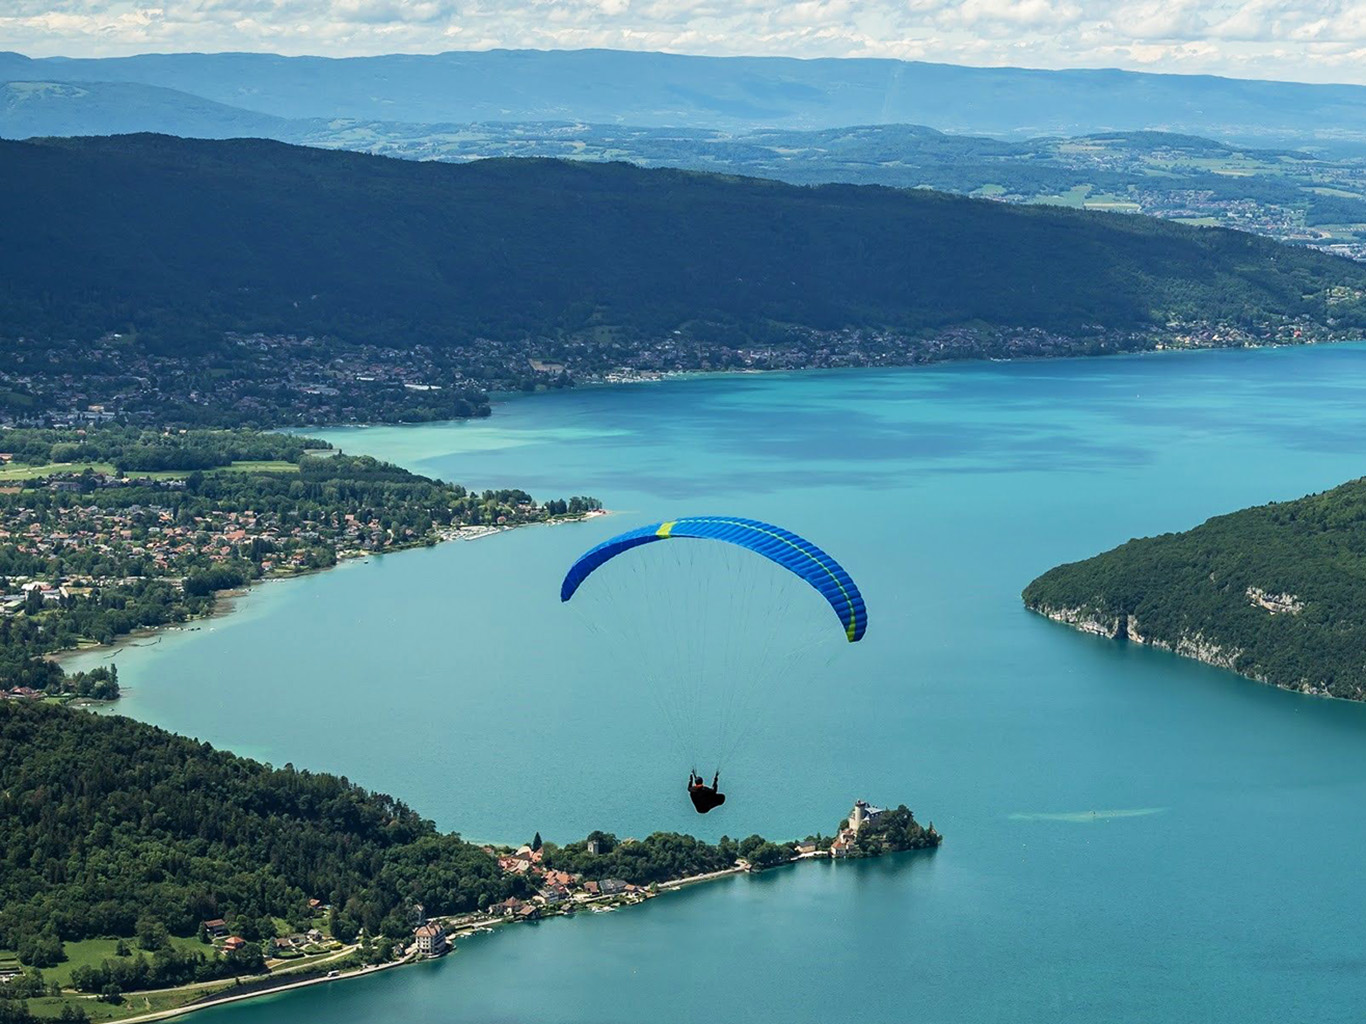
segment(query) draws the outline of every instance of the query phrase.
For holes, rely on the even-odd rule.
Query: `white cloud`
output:
[[[155,0],[0,0],[0,47],[38,55],[88,56],[174,50],[251,50],[338,55],[495,47],[573,48],[595,46],[717,54],[765,54],[803,57],[880,56],[992,65],[1010,64],[1042,67],[1109,66],[1315,81],[1366,82],[1366,0]]]

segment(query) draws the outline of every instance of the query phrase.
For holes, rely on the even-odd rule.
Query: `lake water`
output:
[[[1349,346],[691,380],[557,394],[510,402],[482,423],[324,432],[333,441],[449,480],[601,497],[617,516],[398,554],[255,590],[232,615],[119,655],[125,713],[267,760],[345,773],[474,838],[574,840],[595,827],[637,837],[656,829],[782,837],[831,830],[855,797],[908,805],[947,835],[940,851],[855,864],[808,864],[668,895],[634,910],[519,927],[469,943],[441,962],[206,1013],[204,1024],[276,1024],[288,1021],[748,1021],[1121,1022],[1357,1021],[1366,1002],[1366,889],[1357,880],[1366,839],[1366,707],[1282,693],[1172,656],[1084,636],[1022,611],[1018,592],[1038,572],[1140,535],[1189,527],[1216,513],[1325,488],[1366,472],[1366,346]],[[728,804],[704,820],[694,815],[635,679],[587,664],[581,622],[558,604],[558,579],[577,553],[613,533],[660,517],[727,511],[777,521],[824,544],[859,580],[871,611],[867,637],[818,674],[795,678],[765,713],[765,730],[727,769]]]

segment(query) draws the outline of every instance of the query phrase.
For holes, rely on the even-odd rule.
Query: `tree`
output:
[[[538,830],[535,834],[531,843],[531,847],[532,851],[537,851],[541,850],[543,844],[541,835]]]
[[[753,848],[747,859],[753,867],[760,870],[773,867],[789,862],[794,858],[790,847],[778,845],[768,841],[763,841],[758,847]]]
[[[51,967],[63,962],[66,958],[62,942],[53,926],[50,922],[41,932],[26,936],[17,943],[17,951],[20,961],[31,967]]]
[[[136,925],[136,933],[138,944],[143,950],[154,951],[164,948],[168,943],[169,939],[167,928],[162,921],[154,917],[146,915],[139,919]]]

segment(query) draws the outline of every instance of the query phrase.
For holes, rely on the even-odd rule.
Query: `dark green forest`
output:
[[[959,326],[1022,327],[1066,332],[1157,327],[1180,317],[1250,326],[1289,318],[1366,325],[1366,266],[1236,232],[1052,208],[1009,206],[926,191],[843,185],[810,187],[681,171],[539,160],[493,160],[458,166],[307,149],[259,140],[204,141],[153,135],[0,143],[0,307],[5,335],[97,337],[107,331],[130,331],[148,350],[195,351],[232,329],[325,334],[350,341],[467,346],[482,337],[577,336],[613,326],[656,338],[698,322],[750,339],[783,338],[792,325],[816,329],[862,327],[931,332]]]
[[[275,916],[303,928],[311,920],[310,897],[332,904],[334,934],[348,942],[362,925],[371,934],[408,934],[408,906],[420,900],[432,915],[472,910],[509,897],[531,895],[526,879],[501,873],[493,857],[453,835],[443,835],[402,802],[332,775],[265,765],[122,717],[105,717],[29,701],[0,701],[0,947],[16,949],[27,964],[46,967],[61,958],[61,941],[100,936],[134,936],[147,928],[190,937],[203,919],[223,917],[257,935],[254,922]]]
[[[1028,608],[1049,614],[1069,609],[1121,636],[1138,635],[1191,654],[1201,644],[1240,673],[1284,687],[1352,699],[1366,699],[1366,480],[1356,480],[1326,492],[1215,517],[1193,530],[1131,541],[1096,557],[1054,568],[1029,584],[1022,594]]]

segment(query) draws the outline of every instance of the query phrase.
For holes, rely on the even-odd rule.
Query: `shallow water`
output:
[[[857,864],[809,864],[693,888],[624,912],[550,921],[472,940],[446,961],[207,1013],[238,1022],[349,1021],[795,1021],[855,1015],[870,1021],[1011,1022],[1045,1018],[1090,1022],[1355,1020],[1366,1001],[1366,893],[1355,881],[1366,836],[1366,707],[1286,694],[1168,655],[1082,635],[1022,611],[1018,591],[1040,571],[1137,536],[1192,526],[1210,515],[1324,488],[1362,474],[1366,415],[1366,346],[1349,346],[692,380],[565,393],[509,402],[483,423],[324,432],[335,443],[476,486],[522,486],[541,496],[594,493],[619,514],[583,524],[533,528],[350,564],[335,572],[257,588],[231,616],[117,656],[129,694],[120,711],[274,762],[337,771],[408,801],[440,824],[477,838],[571,840],[596,827],[635,836],[660,828],[794,837],[834,826],[854,797],[909,805],[948,837],[938,852]],[[613,533],[654,519],[720,510],[777,521],[826,545],[861,583],[871,614],[868,635],[820,673],[795,678],[768,706],[763,731],[727,770],[727,806],[700,820],[680,790],[687,766],[661,754],[659,728],[634,679],[590,666],[581,622],[558,604],[558,579],[577,553]]]

